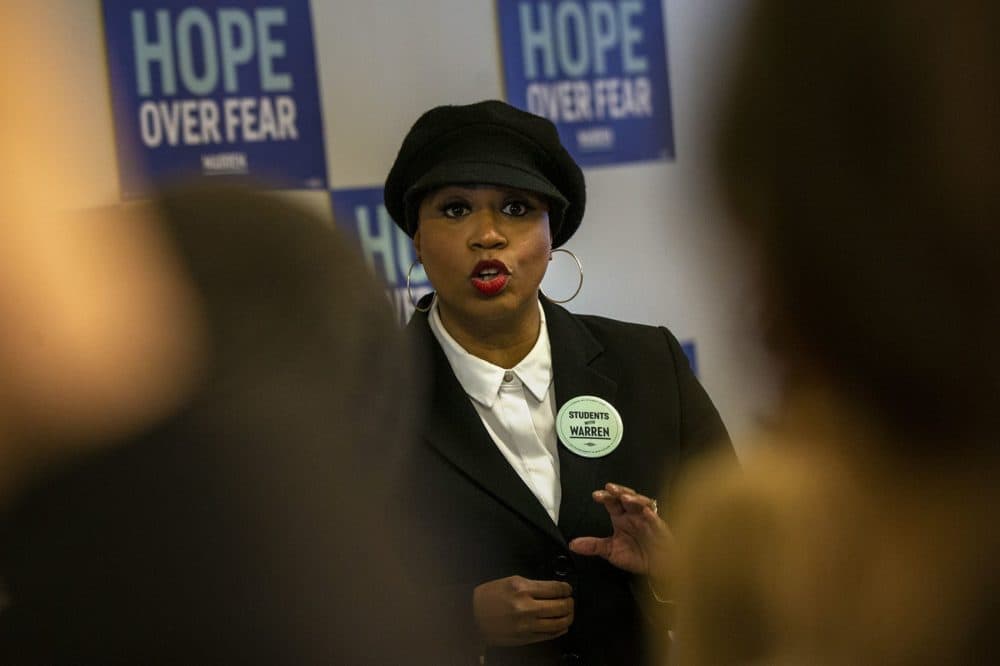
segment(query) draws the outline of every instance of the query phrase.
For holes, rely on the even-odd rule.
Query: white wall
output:
[[[737,251],[720,231],[722,214],[709,186],[707,150],[715,101],[724,76],[727,51],[746,0],[664,0],[677,160],[587,169],[588,209],[581,229],[567,246],[581,257],[587,274],[584,289],[569,309],[670,327],[679,338],[696,340],[702,379],[738,442],[771,399],[766,366],[752,334],[752,305]],[[331,188],[380,186],[406,131],[419,114],[435,105],[503,97],[495,4],[490,0],[312,0],[313,16]],[[90,126],[86,149],[92,167],[86,204],[107,202],[117,197],[117,176],[99,0],[45,0],[39,4],[53,8],[54,38],[78,84],[65,92],[65,108]],[[543,288],[555,296],[572,292],[577,278],[569,263],[557,261]],[[293,194],[330,217],[328,197],[319,191]]]

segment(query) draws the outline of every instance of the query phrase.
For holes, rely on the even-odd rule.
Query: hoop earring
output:
[[[415,301],[411,290],[411,277],[413,269],[421,262],[417,259],[412,262],[408,270],[406,278],[406,288],[409,300],[415,311],[424,313],[429,311],[433,306],[429,305],[425,308],[418,307],[419,301]]]
[[[562,304],[572,301],[579,293],[582,288],[584,279],[584,273],[581,261],[579,259],[572,251],[564,248],[559,248],[551,250],[550,259],[551,261],[551,254],[558,252],[563,252],[569,255],[575,262],[578,268],[579,274],[579,281],[575,291],[573,293],[569,298],[562,300],[558,300],[545,296],[547,300],[553,303]]]

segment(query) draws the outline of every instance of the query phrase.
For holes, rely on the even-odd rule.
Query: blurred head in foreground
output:
[[[191,286],[202,316],[205,342],[201,375],[178,409],[146,426],[139,434],[51,467],[10,507],[0,535],[0,573],[9,587],[10,605],[0,615],[0,657],[17,655],[17,663],[397,663],[419,638],[420,620],[407,612],[407,597],[385,539],[393,524],[381,505],[384,486],[379,470],[392,467],[394,447],[408,440],[411,392],[395,390],[410,383],[409,362],[382,291],[374,283],[356,252],[327,223],[275,196],[242,189],[195,189],[172,191],[134,209],[157,221]]]
[[[759,254],[770,334],[792,381],[831,381],[838,393],[909,439],[908,447],[930,448],[941,436],[970,443],[993,439],[1000,428],[1000,349],[995,342],[1000,332],[1000,67],[1000,5],[984,0],[893,0],[873,4],[856,1],[814,4],[780,0],[753,1],[749,26],[722,115],[717,145],[718,176],[733,218]]]
[[[710,470],[688,489],[677,534],[684,548],[677,643],[684,664],[978,664],[998,661],[1000,540],[996,532],[1000,374],[1000,102],[1000,4],[983,0],[807,3],[796,0],[755,0],[720,120],[717,173],[736,228],[757,254],[766,321],[776,357],[786,370],[788,398],[778,427],[751,448],[740,475]]]

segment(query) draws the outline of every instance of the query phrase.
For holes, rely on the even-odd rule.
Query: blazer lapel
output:
[[[567,311],[543,298],[551,346],[557,411],[571,398],[582,395],[597,396],[613,404],[617,391],[617,383],[591,366],[592,362],[603,352],[603,347],[580,322]],[[573,534],[577,524],[594,503],[591,494],[597,487],[598,472],[602,466],[601,459],[590,459],[574,454],[559,442],[560,479],[562,494],[559,518],[559,528],[563,535]]]
[[[432,405],[425,431],[426,438],[431,446],[489,494],[560,543],[565,544],[565,540],[542,505],[502,455],[483,426],[482,422],[454,374],[444,354],[430,330],[426,314],[416,313],[408,328],[419,341],[417,346],[426,350],[433,368],[434,380]]]

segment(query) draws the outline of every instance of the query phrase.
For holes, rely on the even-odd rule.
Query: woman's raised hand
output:
[[[603,488],[592,493],[594,501],[604,506],[611,518],[613,533],[608,537],[579,537],[569,543],[570,549],[577,554],[602,557],[618,568],[634,573],[652,576],[660,585],[669,582],[674,543],[672,534],[666,523],[658,517],[656,500],[640,494],[631,488],[608,482]]]

